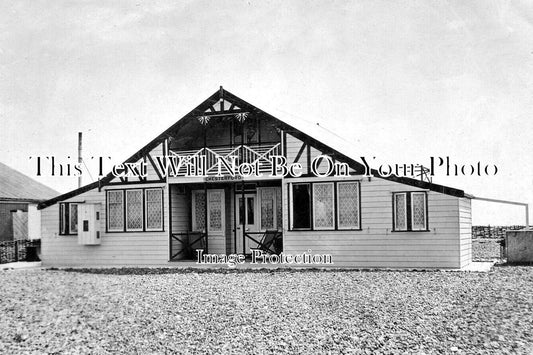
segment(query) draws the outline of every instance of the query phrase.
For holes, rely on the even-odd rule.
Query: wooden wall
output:
[[[466,198],[458,199],[459,207],[459,217],[460,239],[460,259],[461,267],[464,267],[468,265],[472,262],[472,241],[471,236],[472,232],[471,213],[471,200]]]
[[[460,268],[460,252],[458,198],[434,192],[428,192],[428,202],[429,232],[392,232],[393,218],[392,193],[396,191],[419,191],[420,189],[373,177],[370,182],[365,179],[361,180],[361,231],[290,231],[284,230],[284,253],[301,253],[311,249],[313,254],[331,254],[335,266],[367,267],[416,268],[424,267]],[[287,198],[289,183],[306,179],[286,179],[284,186],[284,206],[288,205]],[[284,210],[284,226],[288,226],[288,213]]]
[[[301,253],[311,249],[312,253],[331,254],[336,266],[363,267],[422,268],[457,268],[465,266],[471,262],[470,230],[470,200],[455,197],[427,190],[428,202],[429,232],[392,232],[393,216],[392,193],[402,191],[427,191],[425,190],[375,177],[369,181],[365,178],[357,177],[361,183],[361,231],[288,231],[288,188],[290,182],[312,181],[313,178],[284,179],[283,183],[284,229],[284,253]],[[287,158],[288,162],[294,162],[303,142],[288,134],[286,142]],[[299,160],[307,173],[307,163],[306,150]],[[311,159],[320,153],[316,150],[311,148]]]
[[[164,184],[145,184],[136,187],[165,187],[163,191],[164,205],[164,232],[141,232],[105,233],[106,218],[105,197],[105,188],[100,192],[94,189],[64,201],[65,202],[77,202],[100,203],[102,240],[101,245],[89,246],[78,244],[78,239],[76,235],[59,235],[59,207],[58,203],[41,210],[42,235],[41,244],[43,266],[124,266],[163,265],[167,263],[169,250],[168,245],[168,190]],[[129,185],[128,188],[134,188],[136,185]]]

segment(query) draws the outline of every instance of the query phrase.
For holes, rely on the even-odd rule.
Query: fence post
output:
[[[18,240],[15,240],[14,243],[15,258],[15,262],[18,262]]]

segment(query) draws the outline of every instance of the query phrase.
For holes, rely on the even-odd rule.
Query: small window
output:
[[[158,188],[155,189],[149,189],[145,190],[146,210],[146,230],[153,231],[163,230],[163,199],[162,190]]]
[[[393,194],[393,231],[428,231],[427,197],[426,192],[402,192]]]
[[[209,190],[208,193],[208,226],[209,232],[223,232],[224,228],[224,218],[223,214],[224,210],[223,190]],[[253,220],[253,214],[252,217]]]
[[[313,228],[317,230],[329,230],[335,228],[334,221],[334,183],[313,183]]]
[[[126,231],[143,231],[143,195],[142,190],[135,190],[126,190]]]
[[[72,234],[77,234],[78,230],[78,215],[77,213],[78,209],[78,205],[76,204],[71,203],[69,206],[70,211],[69,222],[69,233]]]
[[[124,197],[123,190],[111,190],[107,192],[107,197],[108,209],[107,213],[108,231],[124,231]]]
[[[78,231],[78,203],[60,203],[59,207],[60,209],[60,235],[77,235]]]
[[[192,194],[192,202],[193,206],[192,213],[192,227],[193,231],[205,231],[205,195],[203,191],[194,191]]]
[[[339,182],[337,185],[337,203],[338,225],[338,229],[360,229],[360,217],[359,184],[358,182]]]
[[[311,192],[309,183],[305,183],[301,184],[292,184],[292,227],[295,229],[311,229]]]

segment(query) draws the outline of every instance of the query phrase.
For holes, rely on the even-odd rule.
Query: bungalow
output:
[[[45,266],[149,266],[174,265],[174,261],[195,258],[194,250],[201,249],[204,254],[231,255],[250,254],[265,233],[277,231],[277,251],[285,255],[327,255],[336,267],[461,268],[471,263],[471,206],[469,196],[460,190],[420,180],[392,175],[384,177],[371,169],[372,177],[361,162],[246,102],[222,88],[100,180],[42,203],[42,259]]]

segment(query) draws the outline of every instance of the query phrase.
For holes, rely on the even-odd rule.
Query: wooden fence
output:
[[[15,262],[22,261],[38,261],[37,252],[37,250],[40,246],[40,240],[16,240],[12,241],[0,241],[0,264],[5,263]]]

